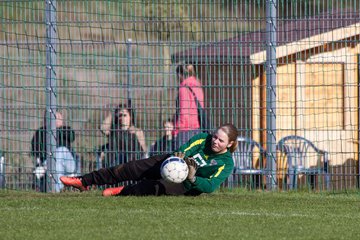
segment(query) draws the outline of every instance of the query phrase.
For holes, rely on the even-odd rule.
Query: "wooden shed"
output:
[[[360,34],[360,12],[341,12],[320,14],[316,16],[299,19],[278,20],[276,56],[277,61],[276,96],[276,139],[293,134],[299,135],[309,139],[318,147],[330,152],[330,163],[334,170],[342,175],[355,175],[357,171],[359,130],[359,116]],[[200,77],[207,88],[205,97],[211,98],[214,109],[214,114],[220,119],[232,120],[243,130],[241,134],[246,134],[266,146],[266,74],[265,70],[266,52],[266,32],[262,31],[243,33],[235,38],[211,44],[199,46],[173,55],[174,62],[186,62],[195,64],[198,68]],[[225,107],[228,111],[219,112],[218,108]]]

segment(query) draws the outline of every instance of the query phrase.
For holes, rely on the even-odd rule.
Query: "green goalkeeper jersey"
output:
[[[194,184],[187,180],[183,182],[184,185],[187,190],[191,190],[194,189],[204,193],[210,193],[220,187],[221,183],[223,183],[233,171],[234,165],[231,152],[228,150],[227,152],[220,154],[213,152],[211,148],[211,143],[212,135],[205,133],[200,133],[191,138],[188,142],[180,147],[177,151],[185,153],[185,157],[193,157],[196,161],[198,165],[198,169],[196,173],[196,179]]]

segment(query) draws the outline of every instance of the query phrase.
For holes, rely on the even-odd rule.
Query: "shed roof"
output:
[[[310,17],[298,19],[282,19],[277,21],[277,58],[328,43],[352,37],[356,35],[360,35],[360,13],[355,11],[341,11],[343,12],[325,13]],[[219,62],[237,64],[235,63],[244,64],[248,63],[259,64],[265,61],[266,54],[266,30],[259,30],[261,31],[248,32],[226,40],[214,43],[201,45],[198,47],[188,49],[184,51],[173,54],[172,58],[174,62],[178,62],[182,61],[192,63],[210,63]]]

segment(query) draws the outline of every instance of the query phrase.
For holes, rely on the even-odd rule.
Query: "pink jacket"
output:
[[[204,95],[203,90],[199,81],[194,77],[192,76],[182,81],[179,87],[179,103],[178,116],[175,116],[175,126],[174,135],[177,135],[181,131],[194,130],[200,128],[200,124],[198,118],[198,111],[194,96],[190,90],[185,86],[189,86],[195,94],[202,107],[204,107]]]

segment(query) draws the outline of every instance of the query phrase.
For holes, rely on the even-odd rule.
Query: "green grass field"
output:
[[[0,191],[0,239],[118,239],[249,239],[355,239],[360,236],[360,195],[356,193],[341,194],[327,193],[257,192],[250,192],[243,190],[221,192],[197,197],[121,197],[103,198],[100,191],[81,192],[69,192],[57,194],[50,194],[10,191]]]

